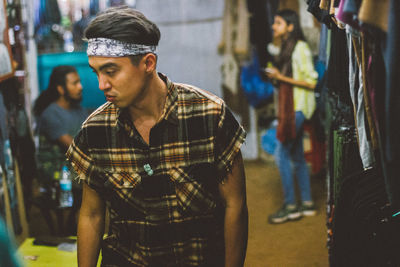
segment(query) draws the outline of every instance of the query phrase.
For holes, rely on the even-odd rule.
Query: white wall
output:
[[[136,8],[142,12],[151,20],[159,26],[161,33],[161,38],[158,50],[159,59],[158,70],[166,74],[172,80],[177,82],[188,83],[209,91],[219,96],[222,96],[221,85],[221,76],[220,72],[221,58],[217,53],[217,49],[221,34],[222,28],[222,17],[224,4],[224,0],[136,0]]]
[[[159,26],[161,33],[161,38],[158,50],[159,59],[158,70],[164,73],[173,81],[191,84],[211,92],[222,97],[221,82],[222,84],[221,73],[222,58],[217,52],[217,48],[221,38],[222,30],[222,22],[224,7],[224,0],[136,0],[136,8],[142,12],[147,17]],[[255,111],[251,108],[250,113],[250,128],[247,135],[246,141],[242,148],[243,157],[246,159],[254,159],[258,158],[258,149],[256,119]]]

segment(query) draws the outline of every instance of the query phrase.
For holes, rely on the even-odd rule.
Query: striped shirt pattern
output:
[[[224,266],[224,249],[223,232],[224,210],[218,191],[218,184],[224,180],[245,138],[246,133],[220,98],[205,91],[189,85],[173,83],[160,73],[168,88],[167,98],[161,118],[151,130],[149,144],[145,143],[131,121],[126,111],[108,102],[93,112],[83,124],[81,129],[67,152],[67,156],[80,178],[103,197],[110,212],[110,226],[108,234],[102,244],[102,266]]]

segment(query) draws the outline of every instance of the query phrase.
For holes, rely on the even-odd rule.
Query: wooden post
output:
[[[25,206],[21,180],[20,176],[19,167],[17,159],[14,159],[14,166],[15,180],[17,193],[18,205],[18,211],[21,223],[22,229],[22,233],[16,237],[18,244],[21,244],[29,235],[29,227],[27,222]]]

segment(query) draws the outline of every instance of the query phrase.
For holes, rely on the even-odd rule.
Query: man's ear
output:
[[[60,96],[63,96],[65,93],[64,89],[61,85],[57,85],[57,90]]]
[[[157,61],[157,57],[156,55],[152,53],[148,53],[143,57],[143,61],[145,65],[145,68],[146,72],[150,73],[154,71],[156,68]]]

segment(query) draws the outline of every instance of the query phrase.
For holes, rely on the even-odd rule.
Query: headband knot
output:
[[[156,50],[156,46],[152,46],[140,44],[129,43],[107,38],[92,38],[88,40],[87,56],[92,56],[117,57],[121,57],[139,55],[149,53],[155,53]]]

